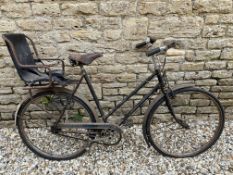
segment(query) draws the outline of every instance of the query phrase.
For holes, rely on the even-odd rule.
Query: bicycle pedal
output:
[[[125,121],[122,125],[125,127],[130,127],[128,128],[133,127],[133,120],[131,119],[129,119]]]

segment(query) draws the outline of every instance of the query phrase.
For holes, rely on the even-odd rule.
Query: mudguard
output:
[[[161,94],[159,95],[152,101],[147,110],[145,114],[144,114],[143,129],[142,127],[143,131],[143,135],[146,143],[147,143],[148,147],[150,147],[150,143],[148,139],[148,135],[147,126],[148,116],[150,111],[153,106],[157,104],[160,99],[164,97],[164,96],[165,95]],[[185,85],[180,85],[173,88],[172,87],[172,91],[175,91],[179,89],[190,88],[196,86],[192,84],[188,85],[187,84]],[[169,91],[168,93],[170,93]]]
[[[71,94],[72,92],[72,90],[65,88],[59,87],[56,87],[52,88],[38,90],[36,90],[32,93],[32,97],[33,96],[39,93],[47,91],[58,92],[65,92]],[[86,98],[81,95],[76,95],[76,96],[89,106],[91,110],[94,115],[96,121],[98,121],[98,116],[96,110],[94,110],[94,108],[92,104],[90,104],[90,103]],[[17,124],[17,120],[19,111],[22,109],[23,103],[31,98],[31,96],[29,96],[26,98],[19,104],[18,105],[15,114],[14,112],[15,125]]]

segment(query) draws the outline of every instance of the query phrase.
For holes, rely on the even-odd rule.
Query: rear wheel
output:
[[[96,122],[93,112],[90,108],[83,100],[73,95],[72,99],[70,94],[65,92],[55,92],[49,91],[45,92],[39,93],[26,100],[22,105],[18,113],[17,124],[20,135],[23,141],[28,147],[32,151],[38,155],[44,158],[54,160],[66,160],[70,159],[75,158],[82,155],[86,150],[89,145],[88,139],[95,136],[90,136],[90,131],[84,129],[76,128],[60,128],[56,127],[56,123],[81,123]]]
[[[172,93],[169,94],[172,107],[173,107],[176,117],[183,122],[187,123],[190,128],[186,128],[177,122],[171,114],[166,106],[165,97],[163,97],[149,109],[147,115],[146,131],[148,136],[148,140],[155,149],[164,155],[172,157],[190,157],[195,156],[205,151],[213,145],[221,135],[224,125],[224,112],[222,107],[220,103],[213,95],[203,89],[192,87],[175,90],[172,95]]]

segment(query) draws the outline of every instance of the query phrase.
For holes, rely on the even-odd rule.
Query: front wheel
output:
[[[17,120],[17,125],[19,132],[21,138],[28,148],[35,153],[40,156],[47,159],[54,160],[66,160],[70,159],[75,158],[82,155],[86,150],[89,145],[88,138],[86,138],[90,131],[85,130],[78,128],[58,128],[56,124],[71,123],[89,123],[96,122],[96,120],[92,110],[88,105],[82,98],[75,96],[71,96],[71,94],[66,92],[59,92],[47,91],[39,93],[24,101],[18,113]]]
[[[160,98],[156,103],[152,104],[147,113],[145,127],[148,140],[155,149],[161,153],[166,156],[181,158],[186,157],[192,157],[197,155],[207,150],[217,141],[221,134],[224,126],[224,112],[223,108],[218,100],[210,93],[200,88],[192,87],[187,87],[174,90],[173,93],[169,93],[169,98],[176,117],[180,121],[186,123],[189,127],[185,127],[178,123],[171,114],[166,105],[165,97]]]

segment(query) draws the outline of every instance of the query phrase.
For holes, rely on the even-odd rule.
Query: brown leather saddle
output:
[[[69,55],[69,59],[72,64],[79,65],[77,64],[87,65],[91,64],[94,60],[98,58],[103,56],[103,54],[101,53],[96,53],[82,54],[84,55],[77,53],[73,53]]]

